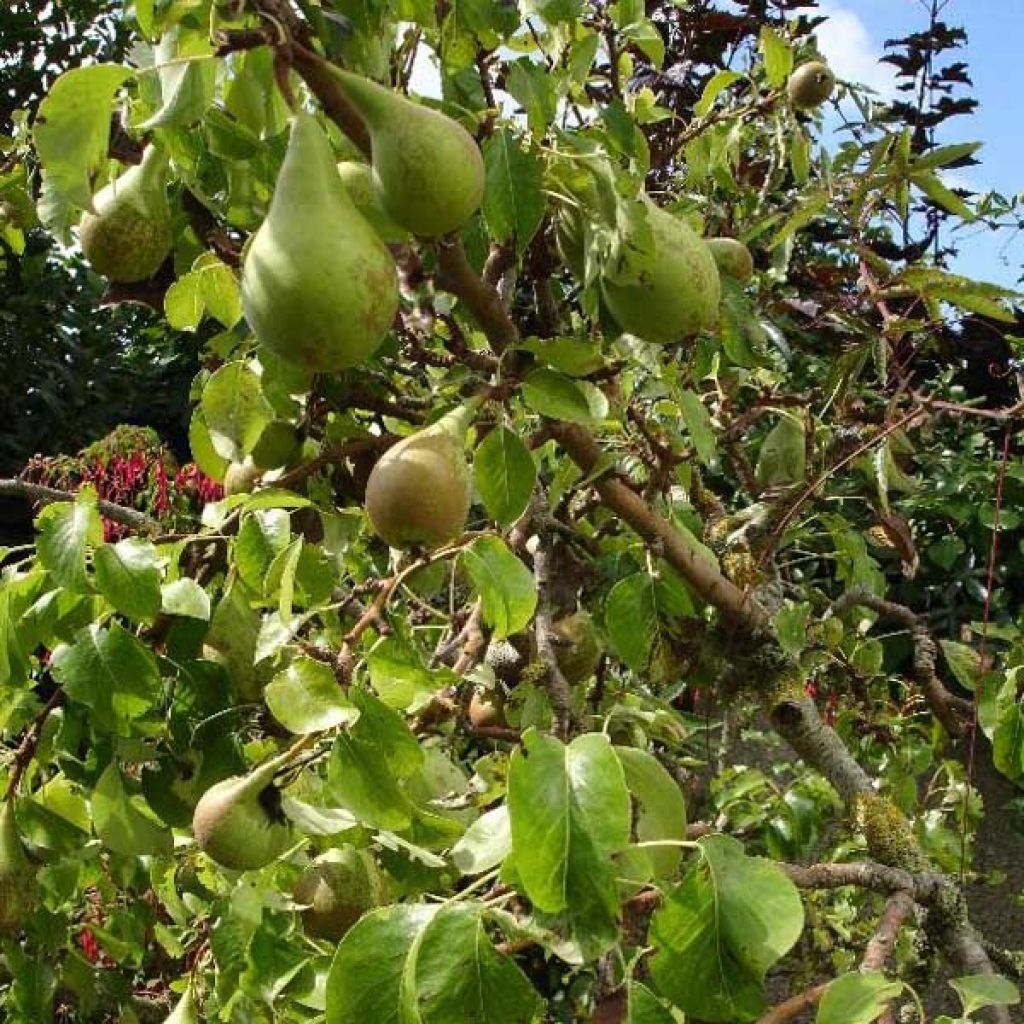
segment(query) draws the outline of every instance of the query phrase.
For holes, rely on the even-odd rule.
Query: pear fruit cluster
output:
[[[479,207],[483,196],[485,177],[483,158],[474,139],[457,121],[351,72],[335,70],[342,88],[365,122],[371,140],[373,179],[385,212],[400,227],[416,235],[435,238],[460,228]]]
[[[752,255],[746,245],[736,239],[725,237],[714,237],[706,240],[706,244],[711,252],[720,273],[742,284],[747,283],[753,275],[754,267]]]
[[[385,242],[396,243],[407,241],[410,233],[395,222],[388,213],[374,183],[373,171],[370,165],[357,161],[342,161],[337,164],[339,174],[352,201],[358,210]]]
[[[387,885],[371,854],[347,844],[320,855],[300,876],[293,889],[293,900],[303,906],[302,918],[305,931],[310,936],[336,942],[340,940],[362,915],[387,901],[388,896]]]
[[[472,498],[471,471],[464,452],[465,436],[475,407],[467,403],[394,445],[378,460],[368,478],[365,496],[365,508],[374,531],[391,547],[401,549],[420,547],[435,548],[459,535],[464,528]]]
[[[203,794],[195,808],[192,825],[195,838],[199,846],[210,858],[223,867],[238,870],[254,870],[264,867],[280,856],[293,840],[292,830],[280,807],[280,792],[274,784],[274,775],[287,759],[283,757],[269,761],[243,776],[232,776],[214,785]]]
[[[614,320],[622,330],[648,342],[666,344],[687,338],[717,324],[721,287],[714,258],[702,239],[682,220],[659,208],[645,197],[644,203],[653,238],[654,254],[648,265],[636,275],[623,276],[613,268],[606,268],[601,280],[603,299]],[[622,239],[624,252],[634,247],[628,234]]]
[[[16,827],[13,804],[9,799],[0,808],[0,932],[17,932],[35,906],[37,895],[36,873],[26,853]]]
[[[287,150],[266,219],[254,235],[244,259],[241,287],[244,314],[258,341],[281,359],[317,372],[336,371],[358,365],[372,356],[387,335],[398,309],[397,272],[388,248],[355,206],[340,177],[330,143],[314,117],[301,111],[294,116]]]
[[[797,110],[806,111],[816,109],[826,102],[833,93],[836,82],[834,75],[827,65],[818,60],[801,65],[790,75],[787,85],[787,95],[792,106]]]
[[[84,213],[79,223],[79,239],[84,255],[94,270],[114,282],[127,283],[142,281],[154,275],[169,254],[173,241],[171,212],[166,190],[167,156],[153,144],[145,150],[141,163],[129,169],[99,191],[92,199],[92,210]]]

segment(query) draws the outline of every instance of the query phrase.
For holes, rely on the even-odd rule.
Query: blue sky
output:
[[[979,107],[974,117],[953,119],[943,141],[980,141],[985,145],[978,155],[980,166],[957,171],[953,181],[983,191],[993,189],[1009,197],[1024,191],[1024,146],[1019,125],[1024,103],[1024,59],[1019,48],[1024,35],[1024,0],[949,0],[941,16],[948,24],[964,26],[970,39],[965,50],[947,57],[949,62],[960,59],[968,62]],[[876,63],[886,39],[904,36],[927,27],[927,13],[922,0],[821,0],[822,12],[830,15],[830,22],[819,31],[819,46],[841,77],[865,81],[883,93],[892,92],[892,68]],[[1014,288],[1024,268],[1024,237],[970,228],[959,236],[962,252],[957,271]]]

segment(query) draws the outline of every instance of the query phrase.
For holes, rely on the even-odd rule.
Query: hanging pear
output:
[[[291,828],[281,809],[280,792],[274,784],[274,774],[289,760],[286,753],[258,767],[245,776],[234,776],[217,783],[204,793],[197,803],[193,817],[193,833],[200,848],[221,866],[237,870],[258,869],[270,863],[283,853],[293,840]]]
[[[436,547],[462,533],[472,499],[471,471],[464,452],[464,440],[478,402],[470,402],[452,411],[431,425],[400,441],[383,455],[370,473],[365,494],[365,507],[374,531],[393,548],[405,549],[418,546]]]
[[[368,911],[387,902],[387,885],[369,852],[347,845],[330,850],[317,858],[296,882],[293,892],[295,902],[303,905],[302,918],[306,933],[311,936],[337,942]]]
[[[483,197],[485,174],[482,156],[474,139],[460,124],[442,113],[421,105],[377,84],[350,72],[337,71],[345,92],[364,120],[371,138],[374,178],[385,209],[398,225],[416,235],[435,237],[455,230],[465,223],[479,207]]]
[[[752,256],[746,245],[736,239],[727,237],[714,237],[706,240],[706,244],[711,253],[720,272],[742,284],[747,283],[753,275],[754,267]]]
[[[170,209],[166,192],[167,156],[153,144],[145,150],[141,164],[132,167],[99,191],[92,199],[93,210],[84,213],[79,223],[79,239],[84,255],[94,270],[112,281],[126,283],[144,280],[155,274],[169,253],[173,242]]]
[[[374,184],[372,169],[369,164],[353,161],[342,161],[337,164],[339,174],[355,206],[368,222],[385,242],[399,242],[408,241],[409,233],[395,222],[388,214]]]
[[[7,799],[0,810],[0,931],[9,932],[17,931],[34,908],[37,896],[36,872],[28,858],[16,827],[13,803]]]
[[[241,286],[244,313],[258,341],[282,359],[319,372],[340,370],[363,363],[376,351],[390,329],[399,306],[395,266],[388,249],[353,204],[339,176],[330,143],[314,117],[301,111],[293,119],[288,147],[266,218],[252,239],[244,259]]]
[[[816,109],[829,99],[833,92],[836,84],[835,76],[825,63],[814,61],[800,66],[791,74],[787,83],[787,92],[790,102],[795,109],[805,111]]]
[[[568,682],[573,685],[588,680],[596,670],[602,654],[602,646],[600,637],[589,613],[579,610],[556,620],[552,625],[556,659],[559,668]]]
[[[165,1019],[165,1024],[200,1024],[198,1008],[191,982],[169,1016]]]
[[[664,344],[680,340],[712,327],[717,321],[721,286],[715,261],[705,243],[685,222],[658,208],[646,197],[642,197],[653,238],[653,258],[636,274],[617,268],[605,268],[601,281],[602,293],[609,312],[622,330],[649,342]],[[622,239],[622,250],[628,252],[631,247],[629,235]]]

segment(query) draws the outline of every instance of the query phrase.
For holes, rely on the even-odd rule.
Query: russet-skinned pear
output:
[[[335,371],[362,364],[374,354],[391,328],[399,304],[395,264],[384,243],[354,205],[338,173],[333,151],[326,136],[313,115],[301,112],[294,116],[287,150],[266,219],[254,235],[244,257],[241,285],[244,314],[258,341],[283,360],[317,372]]]
[[[304,906],[302,917],[305,930],[311,936],[337,942],[368,911],[387,902],[387,885],[370,853],[347,844],[339,848],[330,850],[316,859],[297,880],[292,893],[295,902]]]
[[[374,531],[393,548],[436,547],[456,537],[464,528],[472,497],[471,471],[464,452],[464,440],[476,405],[467,403],[394,445],[377,462],[368,478],[365,496],[365,507]]]
[[[147,279],[155,274],[169,253],[173,242],[171,213],[166,191],[167,159],[164,153],[153,144],[145,150],[141,163],[131,168],[103,188],[93,197],[92,210],[84,213],[79,223],[79,238],[83,253],[94,270],[114,282],[129,283]]]
[[[684,339],[714,326],[717,321],[721,287],[717,268],[711,253],[700,237],[683,221],[660,209],[645,199],[648,220],[653,236],[654,258],[634,279],[624,280],[606,272],[601,281],[602,292],[608,311],[622,330],[648,342],[665,344]],[[624,241],[627,251],[630,243],[627,237]]]
[[[347,71],[335,71],[345,92],[364,120],[371,138],[374,180],[385,211],[401,227],[416,235],[434,238],[460,228],[479,207],[483,196],[485,176],[483,159],[476,141],[459,123],[446,115],[402,96],[387,88]]]

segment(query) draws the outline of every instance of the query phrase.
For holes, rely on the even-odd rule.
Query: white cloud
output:
[[[839,78],[869,86],[878,92],[883,99],[892,99],[896,94],[895,67],[878,62],[884,51],[881,42],[875,40],[862,20],[855,12],[831,0],[824,0],[816,11],[829,19],[815,30],[820,51]]]

